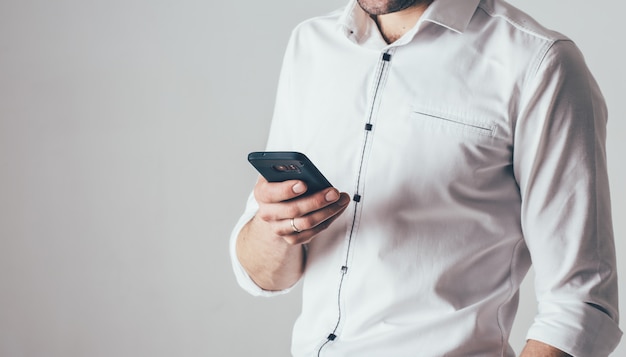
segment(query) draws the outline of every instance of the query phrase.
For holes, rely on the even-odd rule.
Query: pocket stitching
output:
[[[460,128],[470,129],[470,131],[482,136],[494,137],[495,135],[496,128],[495,124],[491,123],[491,125],[483,121],[468,121],[456,119],[458,116],[448,113],[444,114],[440,112],[434,113],[434,111],[428,112],[421,110],[413,109],[411,113],[422,115],[441,120],[457,125]]]

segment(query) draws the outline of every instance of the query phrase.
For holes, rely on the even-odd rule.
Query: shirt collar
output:
[[[480,2],[480,0],[435,0],[429,7],[422,17],[422,20],[438,24],[459,33],[463,33],[469,24]]]
[[[435,0],[424,13],[414,28],[406,34],[412,38],[419,28],[428,22],[437,24],[459,33],[463,33],[467,27],[480,1],[481,0]],[[373,20],[361,9],[356,0],[350,0],[338,22],[346,36],[357,43],[361,43],[369,38],[376,35],[380,36]]]

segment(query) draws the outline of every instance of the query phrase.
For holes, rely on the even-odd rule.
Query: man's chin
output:
[[[383,15],[401,11],[418,4],[426,3],[430,3],[432,1],[424,0],[357,0],[360,7],[367,13],[372,16]]]

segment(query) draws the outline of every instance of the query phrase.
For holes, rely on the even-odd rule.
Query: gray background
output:
[[[343,5],[343,0],[208,1],[192,0],[0,0],[0,356],[27,356],[288,356],[291,324],[299,310],[299,292],[270,300],[250,297],[236,287],[227,255],[227,240],[256,176],[245,160],[247,152],[263,148],[271,115],[278,71],[290,30],[297,22]],[[622,4],[618,1],[595,3],[579,0],[518,0],[514,3],[548,25],[571,36],[582,49],[605,94],[610,110],[608,148],[621,286],[626,286],[624,242],[626,202],[624,170],[621,166],[624,149],[626,76],[621,23]],[[526,283],[512,342],[519,351],[535,310],[531,284]],[[626,356],[624,343],[613,356]]]

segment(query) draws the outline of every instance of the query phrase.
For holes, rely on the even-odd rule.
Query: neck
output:
[[[381,15],[371,16],[375,21],[384,40],[389,44],[396,41],[412,28],[414,27],[417,22],[431,2],[426,3],[420,3],[400,11]]]

